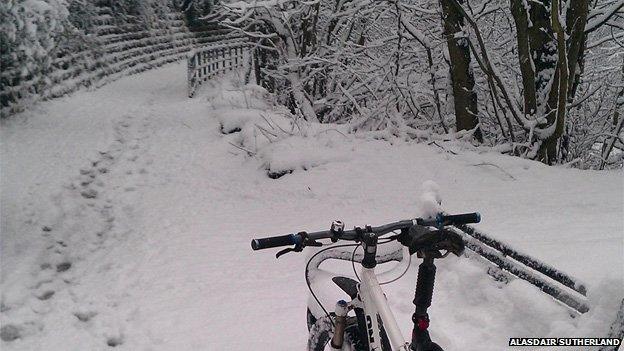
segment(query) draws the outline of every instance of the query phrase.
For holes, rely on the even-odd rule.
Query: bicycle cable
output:
[[[341,245],[329,246],[329,247],[322,249],[317,252],[312,256],[311,256],[306,265],[305,273],[306,283],[308,288],[315,301],[319,305],[330,321],[333,327],[335,327],[334,322],[330,314],[320,301],[312,289],[308,273],[309,271],[309,266],[313,259],[318,255],[330,249],[344,247],[358,246],[361,244],[343,244]]]
[[[409,269],[411,265],[412,257],[410,254],[407,266],[403,272],[397,277],[393,279],[386,282],[380,283],[379,284],[379,285],[383,285],[392,283],[403,277],[407,272]]]
[[[306,284],[312,296],[316,302],[321,308],[330,321],[333,327],[335,327],[334,322],[330,314],[320,301],[312,289],[309,277],[309,266],[313,259],[321,253],[331,249],[343,247],[349,247],[356,246],[352,254],[351,262],[352,264],[353,270],[358,281],[361,281],[359,277],[355,268],[355,263],[354,261],[355,253],[358,247],[361,246],[361,242],[356,244],[346,244],[330,246],[326,248],[320,250],[310,257],[310,258],[306,264],[305,273]],[[395,240],[396,236],[391,237],[385,239],[388,239],[377,244],[380,245],[388,243]],[[407,270],[397,278],[392,281],[394,281],[402,277],[407,271]],[[411,261],[411,255],[410,257],[410,263]]]
[[[361,246],[361,244],[357,244],[352,253],[351,259],[351,263],[353,271],[358,282],[361,282],[361,280],[357,272],[355,265],[355,256],[357,248]]]

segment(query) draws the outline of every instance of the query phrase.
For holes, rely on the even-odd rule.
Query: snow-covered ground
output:
[[[444,209],[449,212],[480,211],[484,220],[475,227],[588,283],[590,312],[574,319],[568,310],[520,279],[503,286],[491,278],[474,259],[450,257],[440,262],[431,313],[433,339],[449,350],[505,350],[509,336],[604,336],[624,293],[624,196],[622,172],[596,172],[545,166],[539,163],[448,144],[441,147],[346,134],[337,126],[311,126],[307,139],[295,136],[267,145],[261,141],[273,138],[248,123],[267,119],[277,125],[285,112],[269,103],[259,88],[249,87],[243,92],[232,83],[236,76],[206,85],[196,99],[186,98],[185,65],[174,64],[136,76],[128,77],[97,90],[41,104],[2,123],[1,186],[2,350],[199,350],[296,350],[305,348],[307,287],[303,276],[306,254],[289,254],[275,261],[274,250],[251,252],[250,238],[308,230],[326,229],[334,218],[343,220],[347,226],[382,223],[419,216],[421,184],[430,178],[440,186]],[[410,334],[417,261],[402,279],[384,288],[406,336]],[[295,171],[278,179],[267,178],[267,169],[274,171],[295,167]],[[243,129],[226,136],[221,129]],[[331,269],[349,272],[349,268],[338,265]]]

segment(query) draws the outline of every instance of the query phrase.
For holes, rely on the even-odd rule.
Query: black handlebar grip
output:
[[[277,247],[284,246],[293,245],[297,243],[297,239],[295,233],[286,235],[271,237],[256,239],[251,240],[251,246],[253,250],[257,250]]]
[[[473,212],[475,213],[470,213],[454,215],[443,215],[441,222],[445,225],[456,225],[474,223],[479,223],[481,219],[481,215],[477,212]]]

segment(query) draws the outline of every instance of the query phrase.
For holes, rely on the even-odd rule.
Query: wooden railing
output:
[[[193,97],[199,87],[203,82],[223,73],[236,69],[245,67],[245,63],[248,59],[251,43],[244,41],[238,40],[227,43],[221,43],[207,46],[191,51],[188,56],[188,94],[189,98]]]

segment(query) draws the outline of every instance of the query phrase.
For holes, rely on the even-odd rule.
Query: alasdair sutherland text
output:
[[[621,346],[622,340],[618,338],[509,338],[509,346],[577,346]]]

